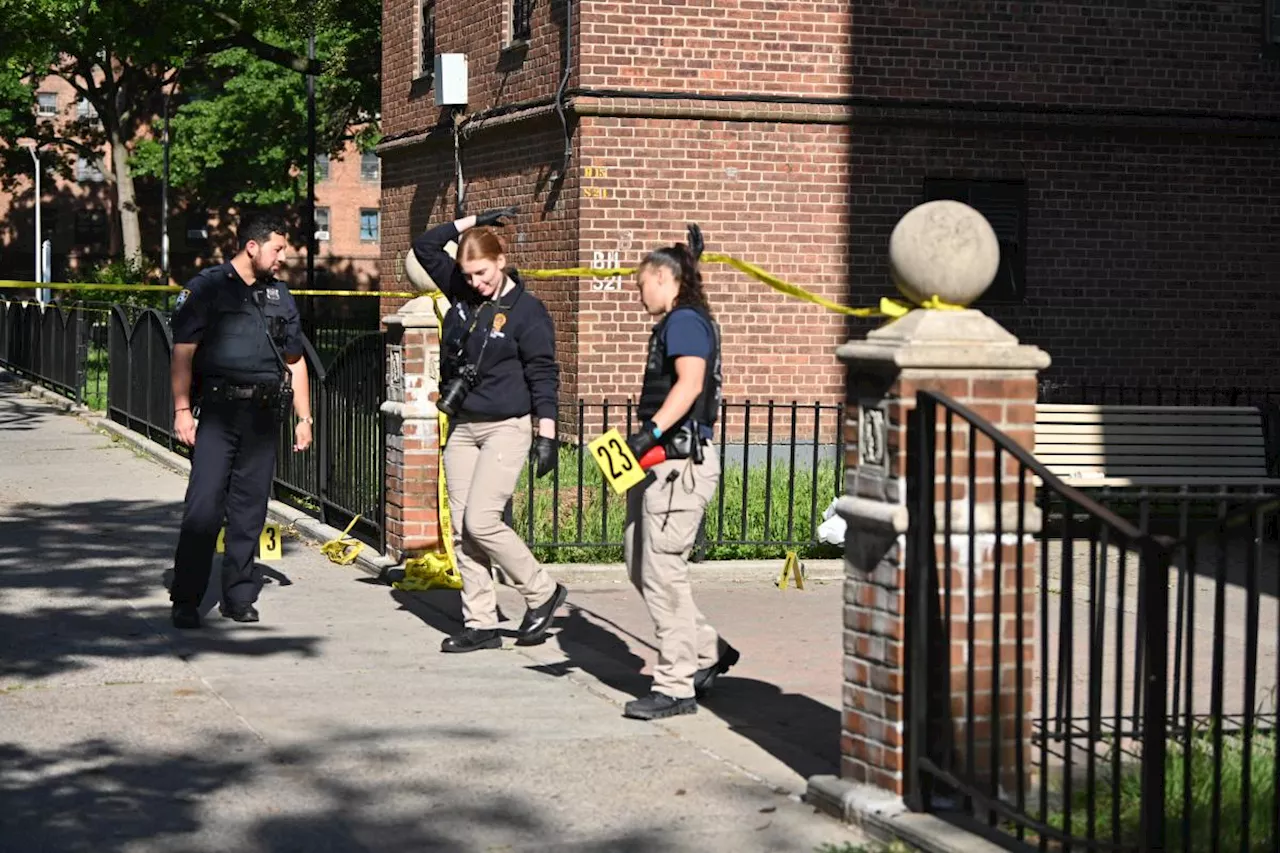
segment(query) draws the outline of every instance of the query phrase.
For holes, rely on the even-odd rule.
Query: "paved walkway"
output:
[[[797,799],[809,774],[834,772],[839,742],[840,585],[814,583],[805,592],[777,591],[767,576],[754,585],[699,585],[706,611],[744,652],[743,662],[698,715],[651,725],[621,718],[621,703],[644,687],[653,634],[639,601],[621,582],[573,589],[555,640],[541,647],[446,657],[436,651],[443,634],[458,629],[456,593],[396,593],[353,568],[331,565],[312,544],[289,540],[259,603],[264,622],[243,627],[213,615],[202,633],[173,632],[161,580],[175,543],[185,480],[0,380],[0,823],[0,851],[96,851],[380,851],[805,851],[861,839]],[[518,621],[522,606],[508,594],[505,612]]]

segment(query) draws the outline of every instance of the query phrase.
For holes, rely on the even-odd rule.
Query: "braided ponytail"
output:
[[[688,244],[681,243],[651,251],[640,264],[641,269],[655,267],[666,268],[680,284],[676,300],[676,306],[698,307],[710,314],[711,310],[704,288],[699,261],[704,249],[704,245],[700,229],[696,224],[689,224],[688,229]]]

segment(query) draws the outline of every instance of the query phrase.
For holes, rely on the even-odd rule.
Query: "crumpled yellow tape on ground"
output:
[[[448,432],[448,417],[437,409],[440,453],[437,495],[439,511],[440,538],[443,545],[443,551],[431,552],[405,562],[405,578],[393,584],[394,588],[403,590],[462,589],[462,581],[457,565],[452,540],[452,525],[448,499],[443,454]],[[443,313],[439,304],[443,296],[439,291],[432,291],[433,306],[439,322],[443,325]]]
[[[322,544],[320,550],[330,561],[340,565],[349,565],[354,561],[364,547],[364,543],[357,540],[346,540],[347,535],[361,516],[357,514],[343,531],[337,539],[330,540]]]

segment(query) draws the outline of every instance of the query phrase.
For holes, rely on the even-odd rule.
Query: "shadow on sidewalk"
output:
[[[756,744],[802,777],[839,773],[840,711],[804,695],[785,692],[773,684],[749,678],[734,677],[733,671],[717,680],[714,693],[700,704],[700,712],[717,714],[733,731]],[[602,614],[569,601],[567,615],[556,618],[552,636],[567,659],[559,663],[530,666],[535,671],[559,678],[576,669],[614,690],[638,697],[647,693],[651,678],[642,672],[645,661],[633,652],[622,634],[652,649],[652,643],[631,633]],[[462,629],[460,594],[451,590],[414,591],[391,590],[391,596],[400,606],[440,633],[450,635]]]
[[[700,712],[712,712],[725,721],[734,732],[752,741],[803,777],[839,772],[840,712],[805,695],[785,692],[773,684],[749,678],[734,677],[733,670],[717,679],[713,693],[698,704]],[[650,677],[641,673],[644,663],[612,629],[624,630],[602,615],[570,603],[570,615],[557,624],[564,624],[557,639],[569,660],[564,667],[575,667],[617,690],[639,697],[649,692]],[[652,643],[632,635],[632,639],[654,649]]]
[[[153,849],[173,850],[226,849],[233,839],[238,850],[321,853],[417,853],[428,850],[452,853],[481,849],[499,841],[518,840],[516,846],[501,845],[501,849],[574,850],[583,853],[662,853],[678,848],[678,836],[660,828],[626,832],[592,842],[564,845],[564,824],[548,814],[544,803],[486,788],[484,781],[460,779],[456,763],[432,769],[419,752],[404,750],[399,740],[422,732],[381,728],[376,730],[347,728],[293,746],[271,748],[247,734],[226,734],[207,741],[197,753],[142,747],[133,740],[97,738],[39,747],[0,741],[0,849],[34,851]],[[375,771],[350,775],[335,771],[355,752],[363,756]],[[463,735],[441,731],[440,738],[471,737],[492,742],[499,735],[479,730]],[[776,829],[761,841],[786,844]]]
[[[170,628],[167,596],[163,595],[163,571],[171,562],[182,510],[178,502],[102,500],[58,505],[18,504],[6,508],[0,520],[0,650],[0,679],[32,680],[95,667],[100,659],[122,660],[172,656],[191,657],[210,652],[253,657],[281,654],[317,655],[320,637],[282,637],[266,632],[242,632],[232,636],[213,631],[179,633]],[[156,602],[151,606],[137,604],[146,598]]]

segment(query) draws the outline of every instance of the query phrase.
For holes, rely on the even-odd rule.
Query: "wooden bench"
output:
[[[1280,485],[1280,479],[1268,477],[1266,440],[1261,410],[1249,407],[1141,406],[1037,404],[1034,456],[1067,484],[1077,488],[1100,487],[1209,485],[1267,486]]]

